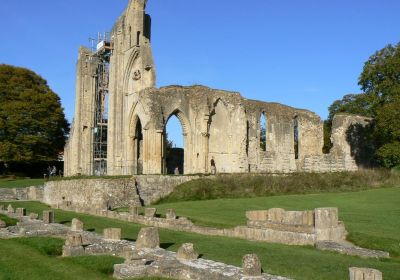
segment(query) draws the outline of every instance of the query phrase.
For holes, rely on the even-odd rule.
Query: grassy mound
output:
[[[328,192],[343,192],[356,191],[374,188],[400,186],[400,173],[396,173],[383,169],[381,170],[363,170],[355,172],[325,173],[297,173],[284,175],[262,174],[241,174],[219,175],[214,178],[204,178],[184,183],[176,188],[168,197],[162,199],[157,203],[163,203],[185,201],[205,200],[225,198],[242,198],[268,196],[287,194],[302,194]]]

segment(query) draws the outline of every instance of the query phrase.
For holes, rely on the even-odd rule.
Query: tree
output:
[[[389,45],[373,54],[367,61],[359,78],[359,84],[364,93],[355,95],[345,95],[342,100],[335,101],[329,108],[329,116],[326,125],[330,127],[333,116],[339,112],[344,112],[362,115],[375,118],[375,125],[371,136],[377,149],[376,154],[377,158],[383,166],[390,167],[400,164],[400,62],[400,43],[395,46]],[[328,140],[325,146],[329,146]]]
[[[26,162],[49,161],[57,159],[65,144],[66,137],[69,131],[69,125],[64,115],[63,109],[61,106],[60,99],[49,87],[46,81],[35,73],[27,69],[1,64],[0,67],[0,161],[7,162]]]

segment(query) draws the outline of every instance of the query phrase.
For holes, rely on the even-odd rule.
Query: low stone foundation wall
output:
[[[119,256],[125,259],[124,263],[114,265],[114,278],[121,279],[129,279],[141,277],[165,277],[184,280],[197,279],[232,280],[256,279],[263,280],[290,280],[289,278],[263,273],[260,259],[254,254],[247,254],[242,259],[242,268],[210,260],[199,258],[199,253],[191,242],[182,244],[177,253],[160,248],[160,241],[158,229],[154,227],[141,229],[135,242],[121,240],[121,229],[117,228],[104,229],[103,237],[96,233],[83,230],[83,223],[74,218],[70,227],[50,221],[37,219],[37,214],[31,213],[26,217],[25,209],[19,208],[17,212],[11,211],[12,205],[8,211],[0,209],[0,213],[19,220],[16,226],[0,228],[0,237],[5,239],[22,237],[53,236],[66,238],[62,253],[63,257],[94,255],[106,255]],[[383,280],[382,273],[376,269],[351,267],[349,271],[350,280]],[[174,215],[169,215],[171,221]]]
[[[141,175],[129,178],[115,179],[77,179],[57,181],[50,181],[46,183],[44,189],[43,202],[55,207],[69,206],[75,208],[84,208],[86,207],[98,209],[112,209],[122,207],[128,207],[132,205],[148,205],[168,195],[173,191],[175,187],[185,182],[199,178],[199,176],[175,176],[153,175]]]
[[[24,200],[39,201],[41,201],[43,197],[43,191],[44,187],[42,186],[31,186],[33,187],[21,188],[0,188],[0,201]]]

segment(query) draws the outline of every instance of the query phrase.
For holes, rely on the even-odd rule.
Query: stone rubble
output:
[[[24,215],[16,225],[0,230],[0,238],[12,238],[24,236],[28,237],[35,236],[50,236],[67,238],[63,247],[63,256],[104,255],[110,255],[124,257],[126,262],[114,265],[114,278],[125,279],[137,277],[165,277],[185,280],[196,279],[219,280],[289,280],[288,278],[262,273],[261,264],[257,256],[253,254],[245,255],[243,259],[242,268],[213,261],[197,258],[198,254],[194,249],[192,244],[183,244],[178,253],[168,251],[159,247],[159,240],[158,229],[154,227],[142,229],[138,235],[137,242],[122,240],[108,240],[93,232],[84,231],[78,232],[72,231],[70,227],[55,223],[45,223],[45,221],[31,219]],[[382,280],[382,274],[374,269],[358,268],[350,268],[350,280]],[[1,214],[5,214],[13,218],[17,218],[17,214],[0,211]]]

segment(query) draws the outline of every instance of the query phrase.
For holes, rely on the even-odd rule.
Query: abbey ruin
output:
[[[113,27],[109,39],[100,40],[95,50],[80,47],[77,69],[75,117],[64,155],[66,176],[83,175],[103,175],[164,174],[169,172],[165,128],[170,117],[176,115],[182,126],[184,141],[184,153],[180,153],[180,174],[210,173],[214,169],[221,173],[265,172],[285,173],[292,172],[321,172],[357,170],[360,163],[357,153],[361,150],[355,132],[369,123],[369,119],[348,115],[338,115],[334,118],[332,136],[333,147],[329,154],[323,154],[323,122],[315,113],[275,103],[248,100],[238,93],[212,89],[202,86],[170,86],[156,89],[156,72],[150,43],[151,31],[151,17],[145,13],[147,0],[130,0],[128,7]],[[267,121],[263,131],[260,119],[263,117]]]

